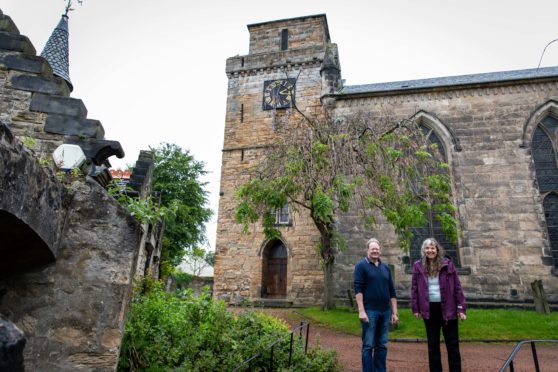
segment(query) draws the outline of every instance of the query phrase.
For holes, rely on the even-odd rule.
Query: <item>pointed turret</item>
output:
[[[69,37],[68,18],[67,14],[64,14],[48,40],[41,54],[49,63],[53,70],[53,74],[60,77],[66,81],[71,92],[74,89],[70,79],[69,72]]]

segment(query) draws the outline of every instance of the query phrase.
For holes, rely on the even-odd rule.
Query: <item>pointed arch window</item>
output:
[[[423,241],[428,238],[433,237],[443,246],[446,252],[446,255],[450,256],[456,266],[460,266],[460,262],[456,243],[451,242],[445,235],[442,229],[442,225],[438,218],[439,213],[429,208],[427,218],[427,224],[422,227],[412,228],[413,236],[410,249],[411,264],[421,258],[421,246]],[[447,156],[446,149],[443,142],[433,129],[421,123],[420,128],[429,146],[435,144],[438,148],[443,161],[447,163]],[[445,172],[449,172],[447,169]]]
[[[543,206],[547,229],[549,242],[554,263],[554,267],[558,267],[558,166],[556,148],[558,138],[557,134],[558,126],[558,119],[551,116],[546,116],[537,126],[533,134],[533,138],[531,143],[533,160],[534,160],[537,183],[543,202]]]

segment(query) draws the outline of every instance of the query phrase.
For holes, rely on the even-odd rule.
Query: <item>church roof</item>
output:
[[[69,71],[69,40],[68,15],[62,15],[61,19],[48,40],[41,54],[49,63],[53,70],[53,74],[60,77],[66,81],[71,92],[73,90],[73,86],[70,80]]]
[[[554,77],[558,77],[558,67],[547,67],[543,68],[507,71],[465,75],[403,81],[359,85],[345,86],[339,94],[342,95],[363,94],[387,92],[392,91],[405,91],[421,89],[448,87],[454,87],[483,84],[507,82],[530,79],[536,79]]]

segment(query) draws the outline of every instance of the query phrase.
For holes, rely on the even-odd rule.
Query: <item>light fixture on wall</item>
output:
[[[80,146],[71,144],[61,144],[53,153],[53,159],[57,167],[62,170],[70,170],[75,168],[79,168],[85,163],[86,159],[85,155],[83,151]]]

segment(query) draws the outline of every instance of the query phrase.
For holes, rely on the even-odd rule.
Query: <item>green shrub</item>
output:
[[[192,274],[187,273],[180,270],[175,270],[173,274],[177,290],[182,289],[187,289],[189,285],[192,280],[193,276]]]
[[[253,370],[266,370],[269,364],[269,345],[276,341],[281,340],[274,348],[274,370],[313,371],[338,371],[335,351],[328,352],[318,349],[312,349],[304,355],[302,341],[295,338],[293,353],[293,366],[288,370],[289,329],[285,322],[260,312],[248,311],[236,316],[227,311],[225,304],[221,301],[213,301],[207,290],[197,297],[193,296],[191,290],[186,290],[176,293],[165,293],[157,282],[142,282],[140,287],[145,293],[134,297],[129,313],[122,344],[118,370],[123,371],[149,370],[228,371],[259,352],[263,355],[252,363]]]

